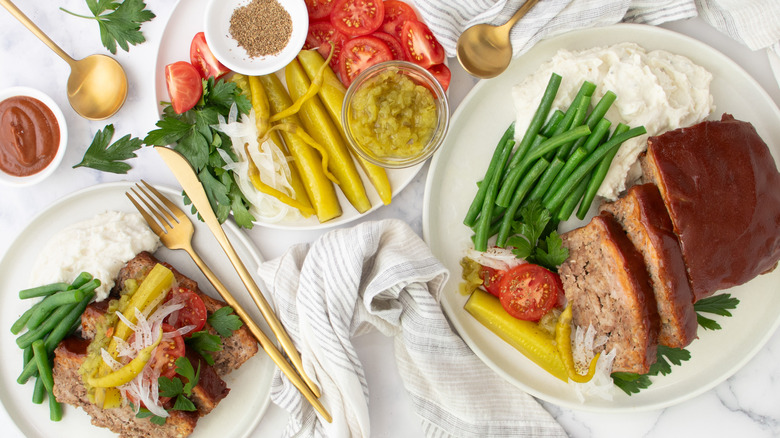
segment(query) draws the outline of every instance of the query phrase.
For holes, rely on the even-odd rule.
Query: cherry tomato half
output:
[[[482,266],[480,269],[479,274],[483,281],[482,287],[488,292],[497,297],[501,296],[500,295],[500,287],[501,279],[504,275],[505,271],[498,270],[487,266]]]
[[[344,43],[339,63],[339,70],[342,82],[347,86],[364,70],[369,67],[380,62],[388,61],[393,59],[392,53],[389,47],[381,40],[372,36],[363,36],[348,40]]]
[[[447,90],[451,80],[451,72],[448,67],[444,64],[437,64],[427,69],[437,80],[445,91]]]
[[[337,30],[347,35],[354,36],[368,35],[378,29],[382,24],[384,16],[384,3],[380,0],[336,0],[334,7],[330,15],[331,22]]]
[[[401,38],[401,33],[404,23],[407,21],[413,20],[418,21],[418,17],[417,15],[410,5],[402,1],[394,0],[384,0],[384,8],[385,12],[381,30],[399,39]]]
[[[175,328],[167,324],[163,324],[163,332],[173,337],[167,339],[163,339],[156,349],[155,349],[149,364],[150,367],[160,373],[160,376],[171,378],[176,374],[176,368],[175,361],[180,357],[184,356],[185,352],[185,344],[182,336],[175,331]]]
[[[201,77],[197,70],[190,63],[183,61],[179,61],[165,66],[165,72],[166,84],[174,111],[178,114],[182,114],[195,106],[200,99],[203,90]]]
[[[560,282],[556,279],[557,275],[538,265],[526,263],[510,269],[504,275],[500,283],[500,301],[503,307],[510,315],[521,320],[538,321],[541,317],[558,304],[561,291]]]
[[[415,20],[405,21],[400,38],[408,59],[426,69],[434,65],[443,63],[445,58],[445,53],[443,48],[429,29],[425,24]]]
[[[406,60],[406,56],[400,41],[395,37],[387,33],[380,31],[375,32],[370,35],[380,39],[387,44],[395,60]]]
[[[194,328],[181,335],[185,337],[193,333],[201,330],[205,325],[207,318],[207,311],[204,302],[197,293],[185,288],[176,288],[168,295],[167,300],[176,300],[184,305],[184,307],[175,311],[166,317],[165,322],[169,324],[176,330],[186,326],[192,325]]]
[[[190,52],[190,62],[196,69],[202,78],[206,79],[213,76],[216,79],[218,79],[231,71],[219,61],[215,57],[207,44],[204,32],[199,32],[194,37],[191,43]]]
[[[336,0],[304,0],[308,11],[308,15],[311,21],[318,20],[328,17],[333,9]]]

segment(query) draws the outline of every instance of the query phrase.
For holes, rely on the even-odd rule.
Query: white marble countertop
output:
[[[0,254],[5,252],[30,219],[57,199],[80,189],[103,182],[144,179],[155,184],[177,186],[175,179],[152,150],[142,149],[128,175],[114,175],[72,166],[79,162],[97,130],[109,123],[115,124],[116,138],[125,134],[142,137],[152,128],[157,118],[152,80],[155,56],[162,32],[174,1],[148,0],[149,7],[158,17],[142,27],[148,42],[116,55],[127,71],[130,84],[128,100],[119,113],[106,121],[90,122],[76,115],[67,102],[65,90],[69,67],[4,10],[0,10],[0,87],[25,86],[36,88],[50,95],[63,108],[69,129],[68,150],[57,172],[43,183],[27,188],[0,187]],[[730,378],[706,393],[670,408],[642,413],[606,414],[564,409],[548,403],[542,403],[572,437],[598,437],[735,436],[768,437],[780,436],[780,332],[776,332],[762,350],[743,368]],[[377,334],[358,338],[355,343],[366,370],[370,393],[372,437],[420,437],[423,433],[394,365],[391,341]],[[94,53],[104,53],[95,22],[71,17],[56,9],[60,6],[76,11],[87,11],[82,0],[62,0],[56,4],[21,0],[16,4],[69,54],[79,59]],[[764,52],[753,52],[711,28],[700,19],[691,19],[662,26],[704,41],[733,59],[758,81],[776,103],[780,104],[780,92]],[[406,220],[419,235],[422,229],[422,204],[427,165],[409,186],[398,195],[390,206],[384,207],[362,219],[398,218]],[[292,243],[314,241],[321,231],[287,232],[256,227],[247,233],[265,258],[277,257]],[[272,404],[251,437],[280,436],[286,421],[286,412]],[[453,110],[476,82],[460,68],[455,60],[450,60],[453,76],[450,93]],[[13,437],[22,436],[5,410],[0,410],[0,435]]]

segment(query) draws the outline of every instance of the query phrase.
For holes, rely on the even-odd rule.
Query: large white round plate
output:
[[[189,61],[189,54],[190,42],[196,33],[204,30],[204,13],[209,0],[187,0],[178,2],[172,11],[162,36],[154,70],[154,78],[156,97],[157,102],[170,101],[164,75],[164,67],[168,64],[178,61]],[[359,165],[358,168],[368,195],[372,208],[364,213],[359,213],[348,201],[341,191],[337,189],[338,198],[343,211],[341,216],[321,224],[314,216],[304,219],[284,221],[276,223],[255,222],[260,225],[278,229],[301,230],[322,229],[344,225],[377,209],[383,205],[378,195]],[[424,163],[412,167],[387,171],[394,197],[412,181]],[[158,114],[162,108],[157,106]]]
[[[630,397],[615,387],[613,401],[591,399],[581,403],[572,389],[531,362],[480,324],[463,309],[467,297],[458,294],[461,269],[458,263],[470,243],[471,231],[461,222],[476,191],[476,182],[482,178],[499,137],[514,118],[514,109],[510,91],[511,87],[530,74],[562,48],[576,50],[628,41],[636,42],[648,49],[663,49],[686,56],[713,73],[712,89],[716,110],[711,117],[719,119],[722,112],[729,112],[739,119],[752,122],[772,150],[776,163],[780,158],[780,111],[754,79],[727,57],[703,43],[661,28],[638,25],[616,25],[569,33],[540,43],[513,63],[508,71],[496,78],[478,83],[454,114],[447,139],[432,163],[426,184],[423,218],[424,235],[435,255],[453,272],[441,298],[441,305],[458,332],[479,357],[509,382],[541,399],[570,408],[595,411],[634,411],[656,409],[672,405],[701,394],[729,377],[754,356],[780,324],[780,268],[769,275],[762,275],[747,284],[729,291],[742,301],[731,318],[715,317],[723,327],[718,331],[699,330],[699,338],[688,347],[692,358],[681,366],[674,366],[671,374],[654,378],[650,387]]]
[[[66,226],[92,217],[107,210],[136,211],[124,194],[132,186],[128,181],[94,186],[70,195],[51,206],[32,220],[11,245],[0,263],[0,341],[0,352],[3,358],[0,362],[0,400],[20,431],[28,438],[71,437],[116,437],[108,430],[91,425],[89,416],[81,409],[65,405],[62,422],[50,422],[48,404],[36,405],[31,402],[33,387],[32,380],[24,385],[17,384],[16,379],[21,371],[22,354],[9,327],[30,305],[18,298],[17,292],[29,286],[30,266],[36,261],[39,251],[56,232]],[[249,435],[262,417],[270,401],[270,388],[275,366],[262,349],[240,368],[224,378],[231,392],[214,411],[199,420],[192,438],[207,437],[242,438]],[[236,298],[267,333],[271,334],[232,266],[205,225],[194,219],[196,231],[193,244],[196,250],[227,287],[235,292]],[[160,259],[170,263],[186,275],[196,280],[203,291],[215,298],[219,297],[188,255],[182,251],[170,251],[163,247],[154,254]],[[251,273],[256,271],[261,259],[250,241],[232,223],[226,223],[224,227],[228,236]],[[183,208],[180,191],[159,187],[160,191]]]

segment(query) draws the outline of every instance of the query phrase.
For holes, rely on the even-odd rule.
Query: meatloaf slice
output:
[[[649,138],[647,152],[642,161],[644,179],[658,186],[678,236],[695,300],[708,296],[719,290],[743,284],[760,274],[772,270],[780,258],[780,176],[776,163],[767,146],[750,123],[737,120],[725,113],[720,121],[706,121],[688,128],[682,128]]]
[[[693,296],[688,281],[683,258],[677,238],[662,199],[655,185],[649,184],[632,186],[623,197],[614,202],[602,205],[601,209],[610,213],[621,225],[634,246],[644,256],[645,266],[650,277],[654,292],[661,324],[658,343],[675,348],[683,348],[695,339],[698,325],[693,305]]]
[[[655,300],[643,259],[610,213],[602,213],[585,226],[562,234],[563,245],[569,250],[569,257],[559,269],[566,297],[572,308],[573,324],[585,328],[592,324],[598,335],[606,335],[607,341],[603,348],[606,351],[617,350],[612,371],[646,374],[656,359],[659,319]]]

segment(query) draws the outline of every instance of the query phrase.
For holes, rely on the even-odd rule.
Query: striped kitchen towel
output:
[[[400,375],[421,419],[422,427],[427,437],[565,437],[565,431],[533,398],[506,382],[486,366],[451,329],[441,310],[437,300],[449,273],[408,225],[399,220],[388,219],[382,221],[366,222],[351,228],[333,230],[311,244],[294,245],[281,257],[262,264],[258,272],[275,301],[277,314],[301,353],[306,373],[317,382],[322,391],[322,402],[335,419],[331,424],[322,422],[311,407],[290,382],[277,369],[272,388],[272,401],[291,413],[285,436],[321,437],[370,437],[367,384],[363,368],[351,341],[354,337],[376,330],[393,339],[396,361]]]
[[[576,29],[608,25],[620,22],[628,22],[654,25],[700,15],[708,23],[754,50],[771,46],[780,39],[780,1],[776,0],[542,0],[529,11],[513,28],[510,35],[515,57],[527,51],[540,40]],[[409,0],[416,6],[422,17],[450,57],[455,57],[457,38],[467,28],[478,23],[504,24],[526,0]]]

